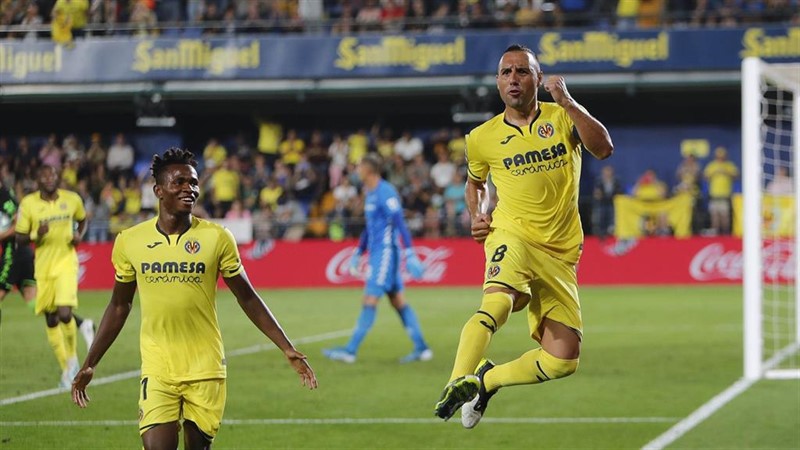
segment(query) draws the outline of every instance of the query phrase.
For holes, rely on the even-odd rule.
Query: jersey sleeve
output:
[[[30,214],[30,209],[29,202],[25,202],[24,198],[20,205],[16,225],[14,230],[18,233],[28,235],[31,233],[32,223],[32,218]]]
[[[125,233],[121,232],[117,236],[114,243],[111,260],[115,271],[115,281],[119,282],[128,283],[132,282],[136,280],[136,275],[134,266],[130,261],[124,250],[125,237]]]
[[[234,236],[227,228],[223,228],[220,234],[220,241],[218,246],[219,254],[219,271],[224,278],[230,278],[242,273],[243,269],[237,245]]]
[[[581,148],[585,149],[581,140],[576,125],[565,109],[560,107],[561,125],[559,128],[563,130],[567,130],[564,134],[564,136],[568,141],[570,148],[576,148],[579,152]]]
[[[479,149],[477,139],[474,132],[467,135],[466,138],[465,152],[467,163],[467,170],[469,178],[476,181],[486,181],[489,169],[488,163],[482,159]]]
[[[403,210],[399,196],[396,192],[389,192],[383,202],[383,206],[386,210],[386,214],[391,220],[395,228],[400,235],[404,248],[411,248],[411,235],[405,223]]]
[[[73,218],[77,221],[82,221],[86,219],[86,213],[84,205],[83,200],[78,194],[74,194],[75,210]]]

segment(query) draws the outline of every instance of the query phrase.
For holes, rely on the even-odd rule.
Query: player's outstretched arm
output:
[[[229,278],[224,278],[226,284],[236,297],[240,306],[257,328],[269,338],[276,346],[282,350],[289,363],[300,377],[302,384],[310,389],[315,389],[317,385],[317,380],[313,370],[308,363],[305,355],[297,351],[267,306],[252,286],[243,270],[241,273]]]
[[[130,313],[136,287],[136,282],[124,283],[117,281],[114,286],[111,298],[100,324],[94,341],[81,368],[72,382],[72,399],[75,404],[82,408],[86,407],[90,399],[85,391],[94,374],[94,369],[118,336]]]

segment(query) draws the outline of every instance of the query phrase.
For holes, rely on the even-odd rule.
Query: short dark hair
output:
[[[510,52],[520,51],[530,53],[528,54],[532,55],[538,64],[538,57],[534,51],[528,47],[522,44],[513,44],[506,48],[503,54]]]
[[[189,165],[193,167],[197,167],[197,162],[194,158],[194,154],[190,151],[175,147],[170,147],[161,155],[157,154],[153,156],[151,167],[151,173],[158,184],[160,182],[160,178],[164,170],[167,166],[176,164]]]
[[[61,176],[59,171],[55,166],[48,164],[44,164],[40,166],[39,166],[37,170],[36,171],[37,176],[39,176],[44,172],[47,170],[53,171],[57,176]]]
[[[382,161],[380,156],[376,153],[368,153],[361,158],[361,163],[366,164],[374,173],[381,174]]]

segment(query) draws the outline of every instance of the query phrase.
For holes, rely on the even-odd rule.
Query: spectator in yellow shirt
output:
[[[73,36],[72,31],[72,24],[71,19],[67,11],[62,8],[54,7],[52,12],[51,35],[52,40],[57,44],[68,46],[72,45]]]
[[[709,195],[709,204],[708,208],[711,219],[711,228],[718,235],[726,235],[730,234],[731,221],[730,217],[731,203],[731,198],[733,191],[733,184],[739,173],[738,169],[735,164],[727,159],[727,150],[723,147],[717,147],[715,150],[715,159],[708,163],[704,171],[704,177],[708,181]]]
[[[451,160],[458,164],[464,164],[465,160],[465,154],[466,142],[464,133],[458,128],[453,128],[451,138],[447,144]]]
[[[212,174],[210,178],[210,185],[212,192],[211,198],[214,209],[213,213],[213,217],[224,217],[226,213],[230,210],[233,201],[237,199],[239,195],[240,178],[233,156],[224,160],[221,167]]]
[[[305,143],[302,139],[298,137],[296,132],[293,128],[287,131],[286,138],[281,142],[280,147],[281,161],[286,165],[292,168],[300,161],[305,149]]]
[[[266,186],[261,189],[259,196],[259,204],[262,209],[267,209],[274,211],[277,209],[279,201],[284,192],[283,187],[281,187],[276,178],[273,176],[269,178]]]
[[[132,179],[125,181],[123,186],[122,193],[125,202],[124,205],[123,212],[130,217],[137,218],[142,209],[142,197],[141,186],[138,179],[132,177]]]
[[[638,180],[633,190],[633,196],[638,199],[647,202],[653,202],[666,199],[667,195],[667,187],[665,183],[658,178],[654,170],[648,168]],[[643,227],[647,235],[665,235],[669,234],[668,220],[665,213],[658,213],[651,216],[644,217],[644,222]]]
[[[71,35],[75,37],[83,37],[85,34],[85,28],[87,23],[88,17],[89,4],[88,0],[57,0],[51,13],[54,23],[59,15],[63,14],[69,22],[71,30]],[[57,42],[55,35],[52,39]]]
[[[221,145],[216,138],[211,138],[204,149],[203,154],[204,164],[207,169],[214,169],[220,166],[227,159],[227,151],[225,147]]]
[[[368,151],[369,139],[364,129],[360,129],[357,133],[350,135],[347,143],[349,147],[348,163],[354,166],[358,165],[363,157]]]

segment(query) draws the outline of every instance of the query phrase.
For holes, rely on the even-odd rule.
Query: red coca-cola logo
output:
[[[335,254],[327,263],[325,272],[327,280],[332,283],[339,284],[362,280],[366,277],[368,257],[362,257],[355,277],[349,273],[350,261],[357,247],[346,247]],[[448,258],[453,252],[446,247],[431,248],[423,246],[415,246],[414,249],[424,268],[423,278],[415,281],[426,283],[436,283],[441,282],[448,268]],[[402,275],[404,280],[411,280],[410,276],[403,266]]]
[[[694,280],[701,281],[727,280],[742,281],[743,267],[744,262],[742,251],[726,249],[722,243],[712,243],[703,248],[692,258],[689,269],[691,275]],[[793,243],[785,241],[773,241],[765,243],[762,252],[762,262],[765,281],[785,281],[794,280],[794,270],[795,264]]]

